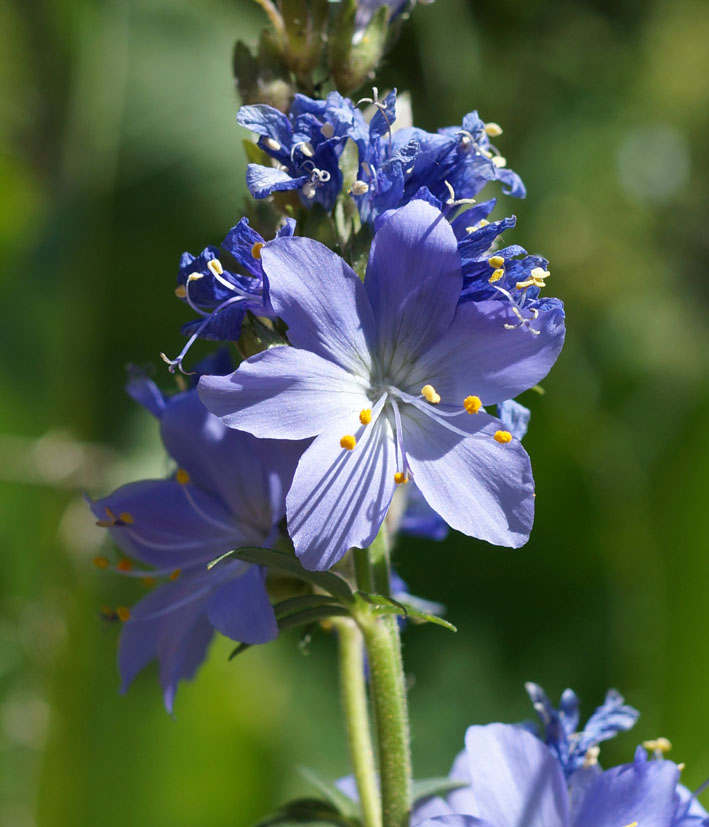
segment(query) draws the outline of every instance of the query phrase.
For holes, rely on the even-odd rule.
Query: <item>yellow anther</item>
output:
[[[119,516],[121,522],[128,525],[132,525],[134,523],[134,519],[132,515],[128,512],[122,512]]]
[[[267,136],[264,140],[264,145],[269,149],[274,152],[278,152],[281,148],[281,144],[275,139]]]
[[[265,246],[264,242],[255,242],[251,249],[251,254],[254,259],[261,259],[261,249]]]
[[[108,519],[96,521],[96,525],[102,527],[110,527],[115,525],[116,521],[116,516],[108,506],[105,507],[105,512],[108,518]]]
[[[583,767],[587,769],[590,767],[597,765],[600,752],[600,747],[596,746],[592,746],[585,752],[583,763]]]
[[[686,765],[684,762],[680,762],[682,763],[677,764],[677,768],[679,772],[681,772],[685,769]]]
[[[181,485],[187,485],[190,481],[190,476],[188,472],[183,468],[179,468],[176,474],[176,478],[177,482]]]
[[[153,588],[156,584],[156,578],[151,576],[144,576],[140,581],[143,586],[147,588]]]
[[[344,449],[350,451],[354,449],[356,445],[356,438],[351,435],[344,435],[340,440],[340,446]]]
[[[169,580],[174,582],[176,580],[180,577],[181,573],[181,569],[178,568],[173,571],[169,576]]]
[[[110,519],[114,522],[116,521],[116,517],[113,511],[107,506],[105,508],[105,512],[109,519]]]
[[[369,190],[369,185],[364,181],[360,180],[356,180],[351,187],[351,194],[357,196],[366,194]]]
[[[490,276],[488,281],[492,284],[498,281],[503,278],[505,272],[503,268],[497,268]]]
[[[117,564],[117,568],[119,571],[126,572],[133,570],[133,562],[128,558],[121,558]]]
[[[465,410],[468,414],[477,414],[482,407],[482,403],[479,397],[474,395],[466,397],[463,401],[463,406]]]
[[[215,275],[222,275],[224,271],[220,261],[217,258],[210,260],[207,264],[208,269]]]
[[[116,614],[121,621],[125,622],[129,620],[131,616],[131,613],[129,608],[123,606],[116,608]]]
[[[505,157],[498,155],[492,158],[493,163],[496,168],[503,168],[507,165],[507,161]]]
[[[194,272],[188,276],[187,283],[199,280],[204,278],[204,273]],[[224,270],[217,270],[217,267],[209,268],[215,271],[217,271],[219,275]],[[218,261],[216,263],[221,267]]]
[[[186,287],[183,285],[179,285],[175,289],[175,294],[178,298],[183,299],[186,297],[187,293]]]
[[[489,225],[490,221],[486,219],[481,219],[478,223],[478,225],[476,229],[481,229]]]
[[[101,555],[98,555],[93,558],[93,563],[96,567],[100,569],[104,569],[108,568],[109,564],[109,560],[105,556]]]
[[[367,425],[371,422],[372,416],[372,412],[370,408],[366,408],[361,410],[359,416],[359,420],[362,425]]]
[[[504,267],[505,260],[503,256],[496,255],[488,258],[488,263],[491,267],[496,268]]]
[[[522,289],[534,286],[540,288],[545,288],[545,280],[550,277],[550,272],[540,267],[534,267],[531,271],[527,279],[516,284],[516,289]]]
[[[647,751],[658,752],[664,754],[670,751],[672,747],[671,742],[666,738],[660,737],[656,739],[644,741],[642,745]]]
[[[397,485],[399,485],[407,483],[409,478],[406,473],[402,472],[396,472],[394,475],[394,480]]]
[[[497,137],[501,135],[503,131],[500,125],[495,122],[489,122],[485,124],[484,129],[485,133],[490,137]]]
[[[634,821],[627,825],[624,826],[627,827],[638,827],[638,821]]]
[[[502,430],[497,430],[493,436],[496,442],[500,444],[506,444],[512,441],[512,436],[510,432]]]
[[[439,404],[441,400],[440,396],[432,385],[426,383],[421,389],[421,393],[424,398],[431,404]]]

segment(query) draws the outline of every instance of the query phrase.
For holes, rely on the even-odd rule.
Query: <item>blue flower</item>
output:
[[[615,690],[609,690],[603,704],[595,710],[581,731],[577,731],[579,723],[579,700],[571,689],[564,690],[558,710],[553,707],[543,689],[534,683],[528,682],[525,687],[542,723],[543,729],[542,739],[556,755],[566,775],[570,776],[577,770],[595,763],[598,753],[597,744],[633,727],[639,716],[638,711],[624,703],[624,698]]]
[[[159,417],[163,443],[179,469],[169,478],[128,483],[106,497],[90,503],[93,512],[122,550],[144,566],[139,571],[130,563],[116,567],[126,575],[165,581],[131,609],[118,610],[124,622],[118,656],[123,692],[146,664],[157,658],[166,707],[171,711],[179,680],[191,677],[205,656],[214,629],[241,643],[264,643],[276,637],[277,625],[265,586],[265,572],[258,567],[228,559],[207,571],[208,562],[239,546],[270,544],[275,538],[285,510],[285,498],[300,451],[298,444],[258,440],[244,433],[228,429],[202,406],[195,389],[166,399],[149,380],[133,378],[128,390]]]
[[[231,228],[222,244],[222,249],[230,259],[247,271],[246,275],[238,273],[228,261],[225,269],[218,247],[206,247],[198,257],[186,252],[182,254],[175,292],[177,296],[192,308],[201,318],[183,325],[182,333],[190,338],[175,360],[160,354],[173,373],[177,368],[183,371],[183,360],[197,338],[220,341],[236,341],[240,336],[242,322],[248,310],[259,316],[272,316],[260,261],[260,251],[265,242],[262,236],[250,227],[248,219],[243,217],[237,225]],[[293,219],[287,219],[279,230],[276,237],[287,237],[293,235],[296,223]]]
[[[482,405],[500,403],[539,382],[553,365],[564,339],[563,312],[558,308],[537,314],[535,335],[521,326],[503,301],[459,304],[462,276],[455,235],[441,211],[416,200],[389,217],[375,234],[364,284],[341,258],[319,243],[307,238],[278,239],[264,247],[262,257],[275,313],[287,324],[291,346],[275,347],[248,359],[229,377],[201,377],[199,388],[204,403],[227,425],[261,437],[296,440],[316,437],[301,459],[287,498],[288,531],[303,565],[311,569],[329,569],[351,546],[367,546],[373,541],[387,511],[396,485],[413,478],[429,505],[453,528],[496,544],[517,547],[527,541],[533,518],[533,483],[529,459],[521,445]]]
[[[301,94],[296,95],[287,116],[273,107],[263,104],[242,106],[237,117],[238,123],[259,135],[258,146],[276,162],[275,167],[249,163],[247,170],[247,187],[254,198],[265,198],[278,191],[298,190],[303,205],[309,207],[318,202],[326,211],[331,210],[342,187],[343,179],[339,166],[339,158],[358,114],[352,103],[336,92],[331,92],[324,101],[315,100]]]

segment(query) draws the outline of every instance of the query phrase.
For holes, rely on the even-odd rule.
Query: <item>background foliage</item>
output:
[[[3,551],[0,622],[0,823],[18,827],[245,825],[292,793],[306,789],[294,765],[312,765],[332,778],[347,771],[330,636],[321,632],[303,657],[292,636],[227,664],[228,642],[219,640],[197,681],[180,689],[174,721],[163,712],[154,673],[141,677],[126,698],[118,696],[114,657],[117,628],[99,619],[99,606],[129,602],[133,585],[98,572],[89,563],[101,539],[80,497],[165,468],[153,422],[121,393],[126,362],[155,363],[158,352],[179,350],[178,324],[188,317],[172,294],[178,255],[217,240],[243,214],[244,160],[229,67],[233,39],[256,34],[263,22],[258,7],[246,0],[23,0],[0,10],[0,217],[3,311],[0,413],[0,539]],[[528,185],[529,200],[505,204],[519,216],[519,230],[506,236],[551,259],[553,291],[567,302],[569,334],[565,351],[533,407],[527,445],[536,466],[538,516],[531,543],[519,552],[497,550],[456,535],[441,547],[413,541],[399,547],[396,565],[416,594],[445,601],[459,634],[427,626],[405,634],[417,774],[444,774],[469,723],[521,719],[530,713],[521,682],[533,678],[555,695],[573,685],[590,711],[612,684],[644,713],[636,730],[606,748],[607,761],[626,760],[639,739],[666,734],[691,786],[709,776],[709,664],[707,660],[709,567],[707,331],[706,133],[709,126],[709,7],[700,0],[443,1],[417,10],[377,81],[411,90],[416,124],[431,129],[457,122],[472,107],[506,128],[499,146]]]

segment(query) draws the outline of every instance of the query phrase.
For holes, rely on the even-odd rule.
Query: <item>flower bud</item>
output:
[[[329,37],[329,62],[337,88],[343,94],[350,94],[362,86],[373,74],[384,52],[388,33],[388,17],[389,11],[386,5],[379,8],[364,29],[358,29],[356,24],[357,0],[343,0],[338,13],[334,18]]]

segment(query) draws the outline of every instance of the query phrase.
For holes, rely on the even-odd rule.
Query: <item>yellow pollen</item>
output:
[[[492,274],[489,278],[489,283],[494,283],[498,281],[503,277],[505,272],[503,268],[497,268]]]
[[[503,168],[506,166],[507,162],[506,158],[502,156],[498,155],[492,158],[493,164],[498,168]]]
[[[495,268],[499,268],[503,266],[505,262],[504,256],[495,255],[488,259],[488,263],[491,267]]]
[[[109,561],[104,555],[99,555],[94,557],[92,562],[97,568],[102,569],[106,569],[109,565]]]
[[[187,293],[186,287],[183,285],[179,285],[179,286],[175,288],[175,294],[178,298],[183,299],[186,297]]]
[[[269,137],[265,137],[264,142],[265,146],[272,151],[277,152],[281,150],[281,145],[276,139]]]
[[[142,577],[140,581],[143,586],[147,588],[153,588],[156,584],[156,579],[151,576]]]
[[[481,229],[489,225],[490,224],[489,220],[485,219],[481,219],[478,223],[477,229]]]
[[[169,580],[174,582],[176,580],[180,577],[181,573],[181,569],[175,569],[169,576]]]
[[[472,395],[465,398],[463,402],[463,406],[465,410],[468,414],[477,414],[482,406],[481,400],[478,396]]]
[[[120,521],[128,525],[132,525],[134,523],[134,519],[132,515],[128,512],[123,512],[119,515]]]
[[[678,771],[682,772],[685,769],[686,765],[684,762],[680,762],[682,763],[677,764],[677,767]]]
[[[495,122],[489,122],[485,124],[484,129],[485,133],[490,137],[497,137],[501,135],[503,131],[500,125]]]
[[[638,821],[634,821],[627,825],[624,826],[627,827],[638,827]]]
[[[354,449],[356,445],[356,438],[351,435],[344,435],[340,440],[340,446],[344,449],[350,451]]]
[[[129,620],[131,616],[131,613],[129,608],[121,606],[116,609],[116,614],[121,621],[125,622]]]
[[[126,572],[133,570],[133,562],[128,558],[123,558],[118,561],[117,566],[118,571]]]
[[[403,472],[396,472],[394,475],[394,480],[397,485],[404,484],[408,482],[408,476]]]
[[[106,505],[105,510],[105,511],[107,515],[111,520],[115,522],[116,521],[116,517],[113,511],[107,506]]]
[[[432,385],[426,383],[421,389],[421,393],[424,398],[431,404],[439,404],[441,400],[440,396]]]
[[[198,272],[194,272],[188,276],[187,281],[188,283],[191,282],[199,280],[203,278],[204,278],[204,274]],[[212,268],[215,269],[216,271],[216,268]]]
[[[533,286],[543,289],[546,285],[544,280],[550,277],[550,272],[540,267],[534,267],[531,271],[527,279],[516,284],[516,288],[521,290]]]
[[[185,469],[181,468],[177,470],[176,477],[177,482],[181,485],[187,485],[190,481],[190,475]]]
[[[372,416],[372,412],[370,408],[366,408],[361,410],[359,416],[359,420],[362,425],[367,425],[371,422]]]
[[[644,741],[642,745],[644,749],[654,752],[659,752],[664,754],[670,751],[672,747],[671,742],[666,738],[660,737],[653,740]]]
[[[216,258],[211,260],[207,263],[207,266],[213,274],[218,275],[222,275],[224,271],[220,261]]]
[[[510,432],[502,430],[497,430],[493,436],[494,439],[500,444],[506,444],[512,441],[512,436]]]
[[[105,511],[108,518],[107,520],[100,520],[96,521],[96,526],[106,527],[110,527],[115,525],[116,521],[116,516],[108,506],[106,506]]]
[[[251,249],[252,258],[257,259],[261,259],[261,249],[265,246],[264,242],[255,242]]]

